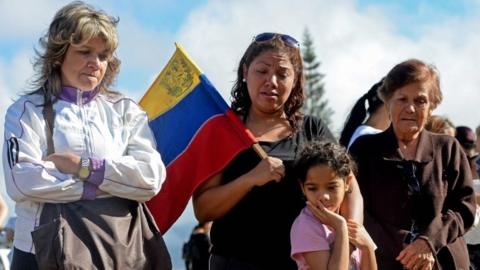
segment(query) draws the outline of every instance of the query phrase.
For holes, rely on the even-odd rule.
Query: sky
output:
[[[287,33],[301,41],[306,27],[311,32],[318,60],[322,63],[318,71],[324,74],[325,96],[334,112],[332,129],[335,133],[339,132],[348,113],[356,100],[396,64],[410,58],[418,58],[436,66],[439,71],[444,100],[434,113],[449,117],[456,125],[466,125],[474,128],[480,124],[480,95],[477,88],[480,84],[477,67],[480,62],[480,0],[298,0],[294,1],[274,0],[240,0],[236,1],[202,0],[175,1],[171,0],[139,0],[135,1],[117,0],[86,0],[90,4],[120,18],[118,27],[120,42],[117,54],[122,61],[121,71],[114,88],[138,101],[153,81],[174,51],[174,42],[179,42],[217,88],[223,97],[228,101],[237,66],[244,51],[256,34],[264,32]],[[28,90],[28,80],[33,75],[32,62],[39,39],[45,32],[55,12],[70,1],[56,0],[0,0],[0,118],[3,122],[6,109],[19,94]],[[181,244],[185,241],[195,223],[190,206],[165,237],[176,269],[183,269],[180,253]],[[5,196],[4,185],[0,185],[0,190]],[[15,215],[12,207],[10,214]],[[3,123],[0,130],[3,134]]]

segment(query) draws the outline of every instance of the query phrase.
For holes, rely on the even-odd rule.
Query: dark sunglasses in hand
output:
[[[291,47],[298,48],[300,47],[300,43],[294,38],[288,35],[284,34],[275,33],[269,32],[265,32],[267,33],[262,33],[258,35],[253,38],[253,42],[257,43],[261,43],[269,41],[277,37],[278,37],[287,45]]]

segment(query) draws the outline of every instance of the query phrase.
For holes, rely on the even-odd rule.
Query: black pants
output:
[[[18,249],[14,248],[12,261],[10,270],[38,270],[38,266],[34,254],[25,252]]]
[[[261,270],[261,268],[259,268],[253,265],[238,260],[233,258],[225,257],[218,255],[215,254],[211,254],[210,259],[210,270]]]
[[[467,244],[467,248],[468,248],[471,266],[471,269],[476,270],[480,270],[480,244],[475,245],[471,245]]]

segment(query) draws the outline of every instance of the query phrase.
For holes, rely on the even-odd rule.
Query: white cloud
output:
[[[400,34],[396,25],[382,9],[374,6],[360,10],[356,8],[354,1],[296,1],[294,7],[288,4],[281,4],[277,1],[251,1],[211,1],[203,7],[193,12],[178,34],[178,39],[182,41],[187,50],[219,89],[225,98],[229,100],[229,94],[238,61],[254,35],[264,31],[276,31],[290,34],[301,40],[304,26],[308,27],[313,37],[318,58],[322,63],[320,71],[326,74],[325,80],[326,96],[335,112],[334,119],[335,130],[339,129],[354,102],[397,63],[409,58],[415,57],[434,64],[440,69],[445,100],[438,109],[438,113],[446,114],[456,123],[469,125],[473,127],[480,124],[480,113],[474,105],[480,100],[480,94],[476,94],[474,86],[478,85],[479,78],[474,72],[479,55],[476,51],[480,44],[478,26],[478,20],[469,20],[453,17],[436,25],[422,26],[409,25],[403,27],[418,27],[419,37],[405,37]]]
[[[173,53],[174,49],[172,38],[170,34],[146,27],[142,25],[134,18],[126,14],[120,18],[119,30],[120,42],[118,52],[119,58],[122,60],[121,73],[119,77],[119,83],[122,81],[136,81],[135,86],[126,88],[120,84],[118,86],[126,94],[138,100],[158,74],[168,59],[170,53]],[[140,74],[143,80],[135,80],[134,76]]]
[[[49,24],[57,11],[65,5],[72,2],[71,0],[22,0],[14,1],[2,0],[0,3],[0,35],[3,39],[7,40],[30,39],[34,38],[36,39],[47,30]],[[113,12],[118,4],[113,0],[83,0],[97,8],[99,8],[114,16],[119,15]],[[147,4],[158,8],[158,3],[147,3],[150,1],[144,1],[139,5],[143,5]],[[124,5],[128,5],[128,3],[124,3]]]
[[[0,35],[2,39],[9,40],[24,39],[22,38],[30,39],[32,35],[36,37],[37,36],[48,27],[49,22],[53,16],[61,1],[56,0],[54,1],[8,1],[0,1]]]
[[[8,78],[9,78],[12,90],[15,91],[13,94],[17,93],[20,91],[25,91],[31,87],[27,84],[31,78],[33,74],[33,68],[32,64],[34,59],[34,52],[29,48],[27,49],[19,50],[12,60],[9,65],[9,74]]]
[[[417,57],[435,64],[440,70],[445,99],[437,112],[450,116],[454,122],[474,126],[478,124],[479,114],[475,108],[476,88],[479,78],[475,74],[475,68],[480,56],[476,51],[480,43],[477,16],[468,16],[469,20],[453,17],[436,25],[418,26],[420,33],[416,39],[401,36],[390,17],[380,8],[373,6],[360,10],[356,8],[354,1],[308,0],[282,3],[272,0],[260,1],[212,1],[192,12],[181,28],[176,37],[220,90],[223,96],[228,100],[238,61],[254,35],[264,31],[274,31],[288,33],[300,40],[306,25],[313,36],[318,58],[322,63],[319,70],[325,74],[326,96],[335,112],[334,119],[335,129],[340,128],[344,119],[355,100],[395,64],[407,58]],[[140,70],[149,74],[143,76],[151,79],[137,82],[138,88],[119,86],[138,98],[156,75],[173,50],[173,40],[171,34],[156,31],[154,26],[144,26],[126,10],[113,14],[121,16],[119,53],[123,62],[123,70]],[[9,10],[0,14],[0,33],[4,37],[36,40],[47,26],[56,9],[69,1],[14,1],[8,4],[0,0],[0,10]],[[30,64],[31,55],[28,61],[24,61],[20,70],[3,78],[4,85],[9,77],[7,89],[19,89],[27,76],[25,66]],[[94,5],[102,7],[109,11],[115,7],[115,3],[107,2],[102,4],[95,0]],[[120,82],[136,80],[122,73]],[[478,2],[472,1],[471,5],[478,6]],[[10,27],[14,22],[16,27]]]

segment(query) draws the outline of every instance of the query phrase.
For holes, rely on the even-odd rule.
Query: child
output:
[[[347,221],[338,214],[340,206],[348,190],[351,179],[351,170],[353,162],[342,146],[329,142],[322,142],[314,141],[304,148],[296,164],[297,175],[303,192],[307,200],[307,206],[301,212],[294,222],[291,229],[291,255],[298,265],[298,269],[359,269],[366,270],[377,269],[374,251],[376,247],[371,238],[362,225],[351,220]],[[357,248],[349,257],[349,242]]]

